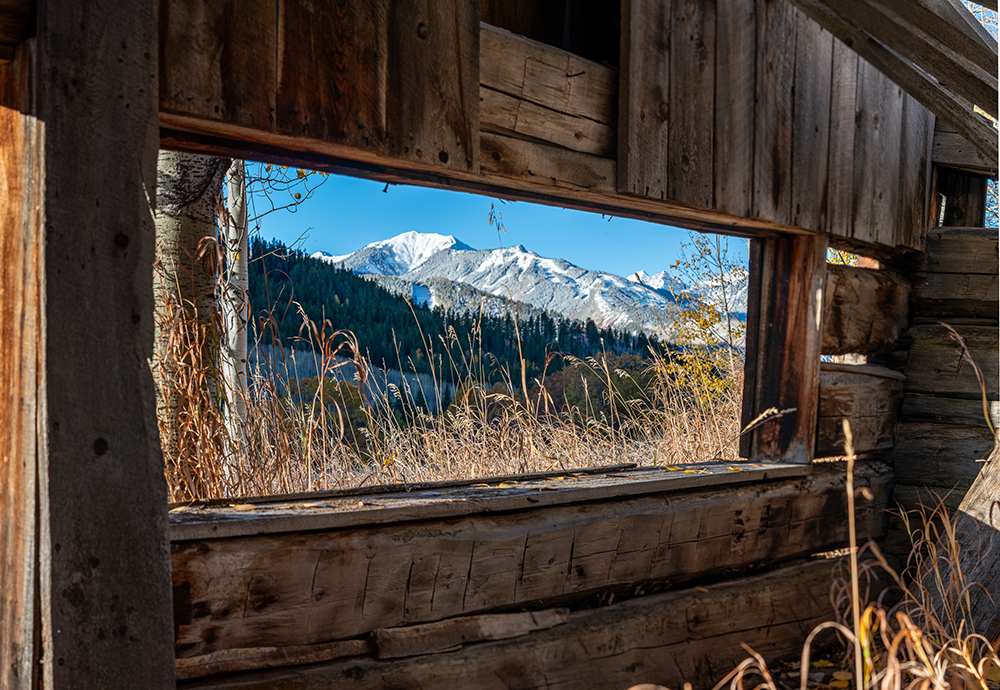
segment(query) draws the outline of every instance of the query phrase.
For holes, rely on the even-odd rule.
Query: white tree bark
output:
[[[243,160],[233,160],[227,172],[227,198],[226,233],[227,273],[223,295],[223,305],[226,329],[227,351],[222,364],[227,410],[226,416],[230,439],[234,441],[241,438],[246,412],[249,303],[248,296],[249,280],[248,269],[249,253],[245,166]]]
[[[179,462],[178,453],[182,446],[180,417],[184,392],[180,391],[177,355],[191,345],[178,340],[177,319],[196,317],[198,325],[208,327],[211,332],[217,311],[219,276],[219,264],[217,247],[219,203],[223,178],[229,160],[165,151],[159,151],[157,172],[156,239],[159,264],[154,272],[155,326],[155,346],[152,366],[157,392],[157,409],[161,424],[161,441],[167,461]],[[218,346],[213,347],[209,339],[203,339],[199,353],[203,364],[216,365]],[[206,377],[210,393],[215,394],[213,377]]]

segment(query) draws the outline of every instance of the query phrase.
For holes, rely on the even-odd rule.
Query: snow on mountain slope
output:
[[[419,266],[436,253],[446,249],[463,250],[473,249],[449,235],[409,231],[387,240],[376,241],[355,252],[347,255],[335,256],[322,252],[313,253],[312,257],[332,263],[337,264],[358,274],[372,274],[392,276],[399,276]]]
[[[358,274],[370,274],[401,279],[414,284],[413,299],[433,305],[453,303],[454,296],[443,299],[448,281],[463,284],[499,298],[510,299],[581,321],[592,319],[601,327],[610,326],[630,330],[639,329],[669,337],[675,312],[683,307],[682,294],[691,291],[717,303],[722,299],[719,286],[706,282],[686,288],[664,271],[652,276],[640,270],[627,278],[608,273],[583,269],[563,259],[542,257],[522,246],[488,250],[476,250],[450,236],[427,233],[408,232],[388,240],[372,243],[352,254],[337,257],[316,253],[314,257],[340,265]],[[733,295],[727,294],[731,310],[745,311],[745,285]]]

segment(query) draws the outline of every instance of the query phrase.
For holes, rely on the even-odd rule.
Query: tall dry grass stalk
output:
[[[649,355],[640,368],[621,369],[610,353],[581,360],[566,357],[567,377],[577,377],[587,393],[577,405],[562,404],[551,388],[551,375],[526,383],[522,373],[496,369],[494,360],[475,340],[460,344],[454,335],[437,343],[425,342],[425,352],[445,355],[460,374],[455,381],[442,382],[438,371],[430,388],[416,391],[404,381],[404,391],[390,385],[378,391],[365,383],[372,365],[359,354],[363,349],[352,334],[304,319],[299,337],[306,349],[288,350],[276,342],[259,348],[258,369],[250,371],[243,432],[231,436],[224,421],[230,402],[206,391],[218,391],[219,366],[195,356],[201,350],[191,344],[213,336],[212,329],[195,323],[191,312],[175,307],[164,324],[173,329],[171,361],[175,363],[183,431],[166,467],[173,501],[303,492],[381,484],[458,479],[617,464],[660,465],[737,457],[743,365],[719,347]],[[319,375],[307,388],[296,383],[292,357],[310,356]],[[446,388],[457,392],[444,414],[432,415],[412,401],[423,399],[441,401]],[[257,333],[276,332],[265,313]],[[340,370],[351,367],[353,374],[345,383]],[[399,369],[408,369],[406,359],[400,356]]]

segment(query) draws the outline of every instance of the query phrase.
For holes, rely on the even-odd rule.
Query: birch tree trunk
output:
[[[223,297],[227,344],[227,352],[222,364],[226,404],[226,419],[231,441],[241,440],[246,410],[249,303],[248,297],[249,279],[248,272],[249,250],[246,193],[246,177],[244,161],[234,159],[227,172],[226,250],[227,254],[227,275]]]
[[[217,290],[219,282],[218,234],[218,215],[223,179],[229,160],[167,151],[160,151],[158,155],[156,221],[157,267],[154,271],[155,329],[155,345],[152,367],[157,390],[157,411],[161,428],[161,441],[167,463],[184,464],[178,453],[197,445],[197,439],[183,439],[181,417],[184,401],[192,397],[191,380],[201,381],[213,399],[215,394],[214,376],[185,377],[183,367],[216,366],[218,346],[208,334],[217,333]],[[188,481],[188,487],[194,494],[197,481]]]

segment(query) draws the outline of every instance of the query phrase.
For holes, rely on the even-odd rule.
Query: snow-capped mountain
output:
[[[358,274],[370,274],[390,276],[400,276],[418,267],[435,254],[445,249],[468,250],[473,249],[452,236],[432,233],[421,233],[410,231],[387,240],[376,241],[351,254],[337,256],[322,252],[315,252],[312,257],[339,265]]]
[[[684,307],[683,293],[695,293],[716,301],[721,298],[718,288],[707,283],[686,288],[665,272],[653,275],[638,271],[627,278],[604,272],[587,270],[562,259],[542,257],[522,246],[488,250],[476,250],[453,237],[429,233],[408,232],[393,238],[373,243],[351,254],[336,257],[318,251],[313,257],[340,265],[358,274],[371,274],[405,281],[413,285],[412,298],[419,302],[456,307],[455,290],[448,287],[449,282],[467,285],[482,293],[522,303],[581,321],[592,319],[600,326],[632,330],[639,329],[669,337],[676,312]],[[731,308],[736,302],[726,293]]]

